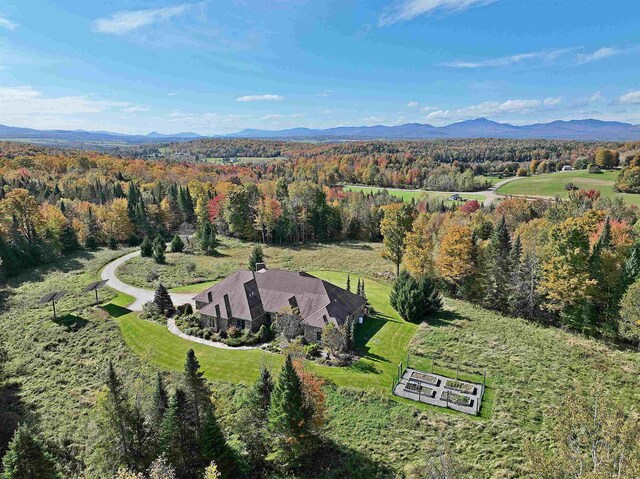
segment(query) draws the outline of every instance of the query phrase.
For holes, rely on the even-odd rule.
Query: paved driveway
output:
[[[135,298],[134,302],[127,308],[134,311],[140,311],[145,303],[153,300],[154,296],[154,290],[140,288],[126,284],[117,278],[116,274],[116,270],[120,265],[133,258],[140,255],[140,251],[135,251],[119,258],[107,264],[103,269],[101,273],[101,279],[105,280],[109,280],[108,286],[118,291],[129,295]],[[170,293],[173,303],[176,306],[188,303],[194,304],[192,299],[194,295],[190,294]]]

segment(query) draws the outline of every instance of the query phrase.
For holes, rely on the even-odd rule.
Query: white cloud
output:
[[[622,95],[618,98],[618,102],[622,104],[640,104],[640,90],[632,90]]]
[[[479,68],[496,67],[507,66],[533,60],[540,60],[546,62],[554,60],[572,50],[568,48],[545,51],[531,52],[493,58],[475,61],[453,61],[444,63],[445,66],[456,68],[476,69]]]
[[[407,106],[411,108],[414,108],[419,106],[418,102],[412,101],[411,101],[407,103]]]
[[[171,18],[185,13],[191,5],[187,4],[182,4],[177,6],[151,9],[117,12],[108,17],[99,19],[94,22],[94,28],[97,32],[110,34],[121,35],[126,34],[143,27],[171,19]]]
[[[543,99],[510,99],[503,102],[488,101],[462,108],[451,110],[440,109],[432,111],[426,115],[426,121],[455,121],[483,117],[500,118],[529,115],[545,111],[552,111],[562,102],[560,97],[555,98],[550,97]]]
[[[128,113],[146,111],[145,107],[128,102],[98,99],[90,95],[72,96],[46,96],[41,92],[29,86],[18,86],[14,87],[0,87],[0,123],[18,126],[25,126],[35,128],[89,128],[89,125],[96,125],[96,120],[103,120],[103,115]]]
[[[17,24],[16,24],[5,17],[4,17],[0,15],[0,27],[10,30],[14,30],[17,26]]]
[[[590,53],[582,54],[577,54],[577,64],[584,64],[600,60],[614,56],[623,53],[623,50],[613,47],[604,47],[594,51]]]
[[[433,106],[425,106],[421,108],[421,111],[425,112],[429,112],[438,110],[440,108]]]
[[[270,102],[276,101],[280,101],[284,100],[284,97],[280,95],[270,94],[266,94],[262,95],[249,95],[243,96],[236,98],[236,101],[241,102],[271,101]]]
[[[449,14],[458,13],[474,7],[484,6],[493,3],[498,0],[400,0],[385,13],[380,16],[379,21],[379,26],[386,26],[405,21],[409,21],[421,15],[430,15],[436,13]]]

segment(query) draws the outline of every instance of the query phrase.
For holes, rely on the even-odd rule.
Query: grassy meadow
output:
[[[594,189],[600,191],[603,197],[622,197],[628,204],[640,206],[640,195],[621,193],[615,192],[613,188],[614,183],[620,172],[616,170],[603,172],[598,174],[591,174],[584,170],[577,171],[550,173],[531,176],[507,183],[498,189],[498,193],[504,195],[519,195],[532,196],[536,195],[552,197],[558,196],[562,198],[567,197],[569,193],[564,186],[568,183],[573,183],[576,187],[587,190]]]
[[[413,200],[417,201],[421,200],[425,196],[445,200],[445,202],[453,204],[453,201],[446,201],[451,194],[452,193],[440,192],[433,192],[426,190],[413,190],[390,188],[376,187],[353,185],[344,185],[344,190],[349,191],[358,191],[366,194],[375,193],[382,190],[387,190],[390,195],[400,198],[406,202]],[[463,199],[474,199],[480,201],[484,200],[484,196],[479,194],[469,193],[465,193],[460,195]]]

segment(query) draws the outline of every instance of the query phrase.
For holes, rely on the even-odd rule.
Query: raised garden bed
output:
[[[452,391],[443,391],[440,398],[443,401],[447,401],[450,403],[456,404],[462,406],[467,407],[471,406],[472,400],[471,398],[456,393]]]
[[[421,395],[425,397],[434,397],[434,390],[430,388],[422,386],[416,383],[407,383],[404,387],[404,391],[410,392]]]
[[[447,389],[451,389],[457,391],[459,391],[465,394],[475,394],[476,387],[475,385],[456,380],[447,380],[444,387]]]
[[[415,371],[411,373],[411,379],[412,379],[429,384],[436,386],[439,384],[440,380],[436,377],[432,375],[425,374],[420,372]]]

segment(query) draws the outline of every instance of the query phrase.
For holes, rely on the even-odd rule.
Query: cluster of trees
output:
[[[635,293],[635,287],[628,289],[639,277],[640,244],[635,226],[636,209],[625,206],[620,200],[601,198],[598,192],[579,190],[571,193],[568,201],[548,202],[507,199],[491,211],[469,204],[453,212],[421,212],[406,205],[392,205],[385,208],[382,224],[383,255],[415,276],[430,278],[451,294],[503,313],[560,324],[587,332],[638,340],[640,325],[631,313],[620,314],[620,302],[631,308],[633,301],[627,296]],[[399,291],[407,276],[400,276],[397,285]]]

